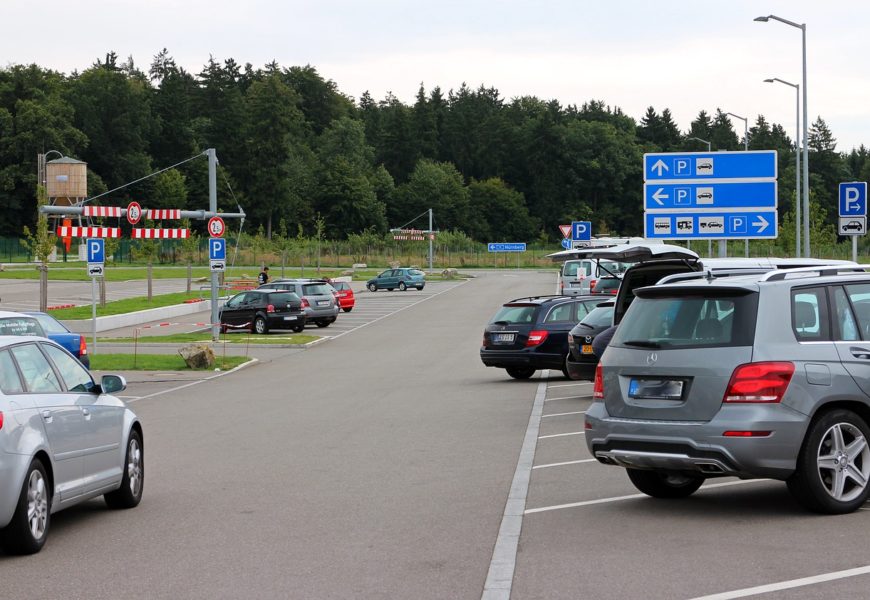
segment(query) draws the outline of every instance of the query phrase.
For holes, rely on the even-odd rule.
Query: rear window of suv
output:
[[[289,292],[278,292],[269,294],[269,301],[273,304],[284,305],[299,301],[299,297],[295,293]]]
[[[517,324],[529,324],[534,323],[538,305],[533,304],[509,304],[502,307],[496,314],[490,323],[500,323],[512,325]]]
[[[652,348],[684,348],[718,346],[749,346],[753,345],[757,308],[757,294],[714,295],[648,296],[636,298],[619,327],[611,343],[616,346]]]
[[[331,295],[332,291],[329,285],[322,283],[312,284],[303,285],[303,295],[307,296],[324,295]]]

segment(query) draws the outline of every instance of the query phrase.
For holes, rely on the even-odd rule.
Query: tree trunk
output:
[[[48,267],[45,263],[39,266],[40,278],[40,292],[39,299],[41,312],[46,312],[48,304],[47,299],[48,270]]]
[[[106,306],[106,283],[105,276],[99,277],[99,299],[100,307],[103,308]]]
[[[149,303],[152,299],[152,275],[153,267],[152,262],[149,261],[147,265],[147,299]]]

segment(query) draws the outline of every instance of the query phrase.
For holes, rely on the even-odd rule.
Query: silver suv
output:
[[[306,316],[308,322],[314,322],[319,328],[328,327],[331,323],[335,322],[340,310],[334,289],[327,281],[318,279],[280,279],[260,286],[256,289],[284,290],[293,292],[302,299],[302,309]]]
[[[688,497],[708,478],[728,476],[785,480],[791,493],[805,507],[821,513],[849,513],[863,505],[870,490],[870,274],[854,266],[819,266],[716,278],[712,272],[671,276],[656,284],[630,291],[633,298],[596,370],[592,404],[585,415],[586,443],[593,456],[604,464],[625,467],[632,483],[642,492],[660,498]]]

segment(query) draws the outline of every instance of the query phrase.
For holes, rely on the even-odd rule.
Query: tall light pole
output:
[[[710,152],[711,150],[711,142],[707,140],[702,139],[698,137],[688,137],[687,140],[696,140],[706,144],[707,146],[707,151]]]
[[[795,149],[796,157],[795,161],[796,165],[796,173],[795,204],[794,204],[796,235],[795,256],[800,259],[801,253],[801,213],[800,190],[800,119],[800,85],[788,82],[779,78],[768,78],[763,81],[770,83],[778,82],[795,88],[796,92],[796,128]]]
[[[810,257],[809,214],[809,187],[808,164],[808,120],[807,97],[807,66],[806,43],[806,24],[801,24],[773,15],[755,17],[755,21],[764,22],[774,20],[801,30],[802,34],[802,81],[803,107],[803,192],[804,202],[803,206],[804,224],[804,257]]]
[[[743,117],[731,112],[727,112],[724,114],[743,121],[744,123],[744,151],[748,151],[748,118]],[[745,237],[745,257],[749,258],[749,239]]]

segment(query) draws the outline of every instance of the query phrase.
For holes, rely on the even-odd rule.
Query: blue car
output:
[[[70,332],[63,324],[53,317],[45,313],[39,312],[28,312],[27,314],[32,316],[36,319],[48,338],[57,343],[67,350],[77,358],[85,368],[90,368],[90,364],[86,341],[84,336],[80,334]]]
[[[388,269],[367,282],[367,287],[370,291],[374,292],[380,289],[386,289],[390,291],[397,288],[402,292],[409,288],[423,289],[425,285],[425,273],[417,269],[411,268],[398,268],[396,269]]]

